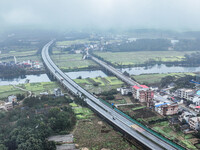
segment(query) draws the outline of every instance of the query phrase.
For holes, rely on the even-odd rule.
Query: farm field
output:
[[[96,77],[98,78],[93,78],[79,79],[75,79],[74,81],[81,86],[87,90],[92,93],[96,93],[96,94],[100,93],[104,91],[108,91],[112,89],[115,89],[122,86],[124,83],[120,80],[115,77],[107,77],[101,78],[103,77]]]
[[[180,51],[182,52],[174,51],[141,51],[137,52],[95,52],[93,53],[99,56],[117,66],[118,65],[138,65],[143,64],[151,60],[162,62],[170,62],[181,61],[184,59],[184,55],[187,54],[194,52],[195,51],[186,52]]]
[[[92,68],[98,67],[98,65],[92,61],[90,60],[83,60],[82,58],[82,54],[68,54],[67,52],[59,53],[59,51],[55,51],[57,52],[55,54],[51,56],[53,60],[59,67],[60,68],[63,70],[67,71],[68,70],[75,70],[80,69],[87,68],[91,67]]]
[[[123,135],[117,131],[116,131],[109,125],[104,121],[102,121],[99,117],[92,113],[92,114],[89,119],[84,119],[78,120],[74,131],[73,132],[75,144],[76,143],[80,149],[82,148],[94,150],[104,149],[123,150],[121,149],[132,150],[136,150],[137,148],[132,144],[131,144],[123,138]]]
[[[20,55],[20,57],[16,57],[18,62],[27,61],[28,60],[39,61],[42,65],[42,61],[41,56],[37,55],[33,55],[29,56],[25,56],[21,57]],[[14,61],[14,58],[10,58],[6,59],[3,59],[3,62],[7,62]]]
[[[61,86],[56,82],[42,82],[40,83],[33,83],[21,84],[17,85],[17,86],[27,90],[30,91],[31,91],[37,95],[41,93],[42,92],[48,92],[52,94],[53,94],[54,87],[55,88],[57,88]],[[11,85],[6,85],[4,86],[0,86],[0,99],[4,99],[8,97],[9,95],[13,95],[13,94],[15,95],[20,93],[23,94],[27,92],[22,91],[19,89],[15,88]]]
[[[187,75],[191,75],[193,76],[196,74],[194,73],[169,73],[165,74],[152,74],[136,75],[132,76],[136,81],[142,84],[144,83],[147,84],[155,84],[160,83],[161,79],[167,76],[175,76],[177,78],[183,77]]]
[[[13,60],[13,58],[10,59],[9,57],[17,56],[16,57],[17,59],[23,57],[21,58],[27,57],[31,57],[35,55],[36,55],[36,54],[38,50],[38,48],[34,46],[9,46],[11,47],[6,47],[6,50],[2,50],[2,53],[0,55],[0,59],[4,60],[2,61],[6,61],[6,62],[11,60],[12,62]],[[0,50],[1,52],[1,48]]]
[[[19,57],[17,56],[22,57],[31,55],[35,55],[37,51],[35,50],[31,51],[22,51],[24,52],[11,51],[8,53],[2,54],[0,55],[0,59],[4,57],[14,56]]]

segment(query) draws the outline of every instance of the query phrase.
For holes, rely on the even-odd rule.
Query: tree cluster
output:
[[[8,66],[2,65],[0,65],[0,71],[1,69],[0,76],[7,77],[13,77],[18,76],[25,75],[25,71],[26,73],[25,69],[15,65]]]
[[[183,77],[177,79],[176,77],[172,76],[167,76],[161,79],[161,87],[163,87],[167,86],[171,83],[175,83],[175,88],[173,89],[186,88],[194,88],[195,85],[189,81],[196,79],[195,78],[195,76],[187,75]]]
[[[181,51],[199,51],[200,49],[200,39],[191,40],[189,39],[181,39],[183,40],[179,40],[179,42],[175,44],[174,49],[174,50]]]
[[[185,56],[185,62],[190,65],[199,65],[200,63],[200,58],[199,60],[200,56],[200,52],[194,52],[196,53],[187,54],[183,55]]]
[[[164,51],[168,50],[169,47],[172,46],[170,40],[164,39],[138,39],[138,40],[130,42],[124,42],[119,45],[115,44],[110,44],[105,46],[105,50],[108,51]]]
[[[64,103],[64,98],[50,99],[47,97],[42,97],[41,99],[38,97],[29,97],[24,102],[24,107],[20,108],[16,108],[12,111],[2,114],[0,118],[0,149],[5,150],[56,150],[55,142],[50,142],[46,140],[50,135],[55,134],[64,134],[69,133],[76,123],[76,119],[72,109],[69,105],[62,106],[59,105]]]

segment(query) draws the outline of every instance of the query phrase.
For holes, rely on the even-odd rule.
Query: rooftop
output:
[[[139,86],[136,85],[134,86],[133,87],[133,88],[138,89],[150,88],[148,86],[144,85],[137,85]]]

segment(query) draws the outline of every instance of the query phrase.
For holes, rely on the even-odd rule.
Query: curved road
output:
[[[141,130],[137,130],[137,128],[138,128],[142,129],[141,128],[128,119],[123,116],[114,110],[103,103],[93,95],[85,90],[77,84],[70,78],[57,67],[51,59],[48,52],[49,46],[55,41],[51,41],[45,45],[42,50],[42,58],[47,68],[51,73],[64,87],[68,88],[71,92],[80,97],[84,97],[84,101],[91,107],[95,110],[105,118],[115,125],[134,138],[142,143],[147,147],[154,150],[161,150],[165,149],[172,150],[178,149],[171,145],[171,144],[167,143],[160,138],[143,129]],[[136,128],[132,128],[131,126],[137,127]]]

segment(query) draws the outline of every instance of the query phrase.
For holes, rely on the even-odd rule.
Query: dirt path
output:
[[[21,90],[29,93],[29,95],[19,102],[20,106],[26,98],[31,97],[32,93],[31,91],[24,89],[15,85],[12,85],[13,87]]]

